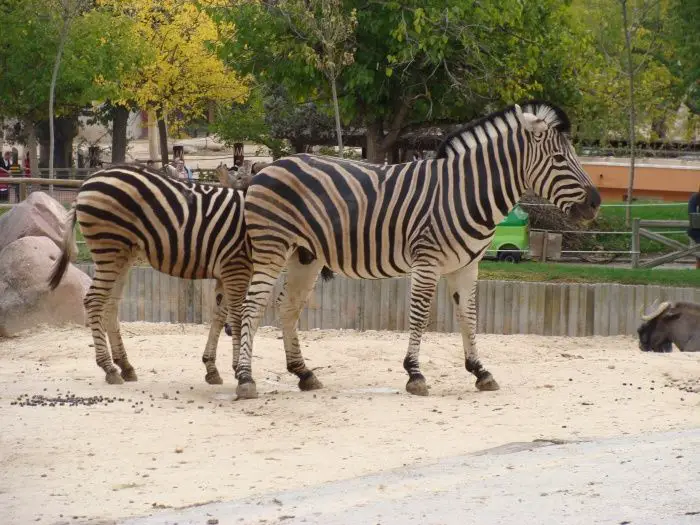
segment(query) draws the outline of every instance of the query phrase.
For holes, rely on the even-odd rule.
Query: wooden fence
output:
[[[507,281],[480,281],[478,285],[478,332],[505,334],[527,333],[546,335],[576,336],[636,334],[640,309],[655,299],[692,301],[700,303],[700,288],[675,288],[647,285],[534,283]],[[300,317],[299,326],[300,330],[336,328],[363,330],[408,330],[409,280],[405,278],[374,280],[355,280],[338,276],[330,282],[319,281]],[[206,323],[210,321],[214,294],[214,283],[210,280],[189,281],[176,278],[157,272],[149,267],[133,267],[120,306],[120,320],[127,321],[170,322],[179,323]],[[449,332],[459,331],[453,311],[453,303],[444,279],[439,282],[437,298],[433,302],[428,331]],[[276,300],[271,300],[262,325],[279,326]],[[93,264],[80,264],[80,269],[93,276]],[[275,298],[280,289],[279,283],[275,290]]]

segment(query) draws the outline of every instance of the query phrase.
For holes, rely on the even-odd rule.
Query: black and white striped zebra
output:
[[[297,318],[323,266],[348,277],[373,279],[411,274],[410,335],[404,367],[410,377],[406,387],[411,394],[426,395],[428,390],[419,366],[419,346],[439,278],[444,274],[451,289],[461,329],[467,370],[476,376],[476,387],[481,390],[497,390],[499,385],[480,362],[475,343],[476,308],[475,298],[478,264],[490,242],[497,224],[504,218],[529,188],[575,218],[588,219],[595,217],[601,198],[581,165],[567,136],[571,124],[563,111],[547,102],[530,102],[521,106],[515,105],[474,122],[446,138],[435,159],[387,166],[303,154],[280,159],[254,176],[246,196],[245,217],[251,246],[254,269],[243,312],[240,362],[236,371],[239,398],[257,396],[251,369],[252,342],[270,292],[281,270],[287,264],[287,295],[279,308],[288,370],[298,376],[301,390],[319,389],[322,385],[306,366],[300,350],[296,330]]]
[[[242,193],[232,189],[174,179],[143,167],[122,165],[98,171],[82,184],[70,214],[61,256],[50,276],[50,289],[56,288],[62,279],[70,260],[76,221],[80,226],[95,265],[93,281],[84,301],[89,326],[92,330],[97,363],[105,372],[107,383],[116,384],[137,379],[133,366],[129,363],[119,330],[118,306],[129,269],[137,258],[147,260],[155,270],[174,276],[187,279],[214,278],[217,282],[216,299],[211,327],[202,359],[206,368],[205,380],[211,384],[221,384],[222,380],[215,363],[217,342],[226,316],[233,335],[233,367],[237,366],[240,337],[241,306],[250,280],[251,265],[245,237]],[[111,354],[105,336],[106,328]]]

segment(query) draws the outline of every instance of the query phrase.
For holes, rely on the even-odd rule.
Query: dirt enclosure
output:
[[[630,337],[580,338],[478,335],[482,360],[501,385],[501,391],[478,393],[464,368],[460,335],[427,333],[422,352],[423,371],[432,387],[428,398],[410,397],[403,389],[406,378],[401,366],[408,338],[406,333],[333,331],[314,331],[301,333],[303,352],[326,388],[315,393],[298,393],[295,378],[286,372],[279,330],[264,328],[258,334],[253,365],[260,399],[235,402],[229,340],[221,335],[218,364],[226,385],[206,385],[201,357],[208,326],[123,323],[124,341],[140,381],[109,387],[94,362],[92,340],[86,327],[44,329],[0,341],[0,522],[6,525],[36,523],[104,523],[116,518],[153,513],[163,508],[180,507],[302,487],[471,452],[512,442],[551,438],[571,440],[700,426],[700,354],[642,354]],[[33,395],[48,400],[34,406]]]

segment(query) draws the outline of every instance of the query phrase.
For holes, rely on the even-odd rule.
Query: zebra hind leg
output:
[[[122,297],[122,293],[126,280],[126,276],[130,265],[126,264],[122,269],[122,273],[115,280],[113,289],[109,299],[106,304],[104,315],[107,332],[114,362],[121,370],[121,376],[124,381],[132,382],[137,380],[137,376],[133,367],[128,360],[121,335],[120,330],[118,316],[118,306]]]
[[[306,365],[302,355],[298,339],[297,326],[299,315],[313,288],[323,265],[318,260],[311,257],[304,257],[301,251],[293,255],[288,262],[287,269],[286,293],[280,306],[280,318],[282,326],[285,352],[288,371],[295,374],[299,379],[298,388],[303,391],[317,390],[323,387],[322,383],[317,379],[315,375]]]
[[[462,334],[466,369],[476,377],[476,388],[481,391],[494,391],[500,388],[490,372],[484,368],[480,361],[475,340],[477,315],[476,306],[476,290],[478,270],[478,262],[474,262],[469,265],[451,274],[445,275],[451,292]]]
[[[439,275],[432,266],[415,266],[411,273],[410,309],[409,318],[410,333],[408,350],[403,363],[404,368],[409,375],[409,379],[406,385],[406,390],[413,395],[428,396],[428,389],[425,379],[420,370],[419,363],[419,354],[421,338],[428,320],[430,307],[435,293]]]
[[[91,329],[93,338],[97,365],[104,370],[106,377],[106,382],[110,384],[123,384],[123,379],[112,359],[105,335],[105,307],[110,299],[115,283],[120,277],[124,270],[123,266],[124,260],[117,257],[108,261],[95,260],[96,268],[92,283],[84,299],[84,303],[88,323]],[[128,263],[125,269],[128,270]]]

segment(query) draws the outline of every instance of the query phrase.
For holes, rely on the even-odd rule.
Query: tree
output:
[[[312,102],[294,103],[285,89],[279,85],[273,88],[256,86],[245,104],[234,103],[230,105],[219,105],[213,131],[229,145],[236,142],[251,141],[266,146],[274,159],[293,152],[299,153],[304,151],[307,145],[327,138],[333,131],[333,121]]]
[[[669,66],[678,68],[677,74],[682,80],[682,90],[685,103],[695,115],[700,115],[700,31],[697,26],[700,19],[700,3],[695,0],[671,0],[668,10],[668,17],[669,39],[673,47],[675,60],[669,62]]]
[[[88,0],[60,0],[59,8],[60,12],[61,27],[58,42],[58,46],[51,79],[49,97],[49,178],[54,179],[54,106],[55,90],[61,59],[72,22],[78,17],[88,4]],[[50,186],[50,192],[53,193],[53,186]]]
[[[554,102],[568,102],[577,96],[575,69],[569,65],[577,40],[567,18],[568,9],[565,2],[557,0],[536,0],[525,6],[517,0],[474,2],[460,0],[447,4],[441,0],[408,0],[404,2],[365,2],[346,0],[342,2],[344,13],[357,12],[356,49],[353,63],[344,68],[337,81],[340,112],[345,122],[359,122],[366,130],[367,157],[376,163],[393,156],[396,142],[403,132],[428,122],[463,122],[495,107],[529,96],[550,95]],[[330,101],[322,73],[308,63],[306,43],[293,31],[278,9],[278,1],[238,2],[234,8],[217,11],[217,20],[236,25],[236,39],[229,41],[222,51],[227,63],[245,74],[254,74],[259,82],[269,85],[284,85],[295,100]]]
[[[632,202],[634,186],[637,137],[642,129],[648,129],[646,136],[651,139],[665,137],[665,123],[671,115],[675,115],[683,97],[684,89],[677,69],[673,64],[678,59],[669,39],[669,2],[661,0],[594,0],[577,3],[576,15],[592,36],[593,50],[589,55],[595,67],[587,69],[582,78],[582,88],[588,92],[585,105],[589,108],[588,122],[597,127],[602,140],[625,137],[628,143],[630,158],[627,197],[628,204]],[[631,208],[627,207],[626,222],[630,221]]]
[[[343,157],[343,145],[340,113],[337,92],[337,80],[344,67],[354,63],[354,32],[357,25],[357,15],[356,8],[345,14],[341,0],[282,0],[277,5],[283,16],[288,19],[291,29],[302,43],[305,59],[325,75],[331,86],[339,155]]]
[[[219,3],[214,0],[100,0],[103,5],[134,21],[141,40],[147,42],[154,58],[124,80],[122,100],[133,100],[137,106],[156,113],[158,121],[161,149],[161,161],[163,165],[168,164],[167,119],[174,116],[176,110],[181,118],[202,116],[209,101],[244,101],[248,91],[246,82],[220,60],[217,53],[222,38],[233,38],[233,26],[225,24],[216,25],[204,7]]]
[[[54,92],[54,112],[67,131],[76,129],[77,115],[92,103],[115,95],[121,77],[138,67],[144,52],[133,32],[133,24],[126,19],[118,19],[101,9],[90,9],[73,16],[65,37],[64,47],[55,78],[55,89],[51,89],[58,48],[64,23],[56,4],[37,0],[8,0],[0,4],[0,16],[13,22],[4,27],[0,47],[0,116],[20,119],[22,123],[22,134],[29,146],[32,167],[39,166],[35,154],[38,128],[50,119],[50,92]],[[46,123],[46,153],[50,150],[49,127]],[[71,132],[60,135],[70,143],[75,135]],[[66,146],[57,142],[54,147],[58,151],[66,151]],[[32,77],[28,79],[27,72],[31,64]],[[49,163],[48,155],[42,160],[45,165]],[[58,167],[63,167],[64,163],[56,163]]]

